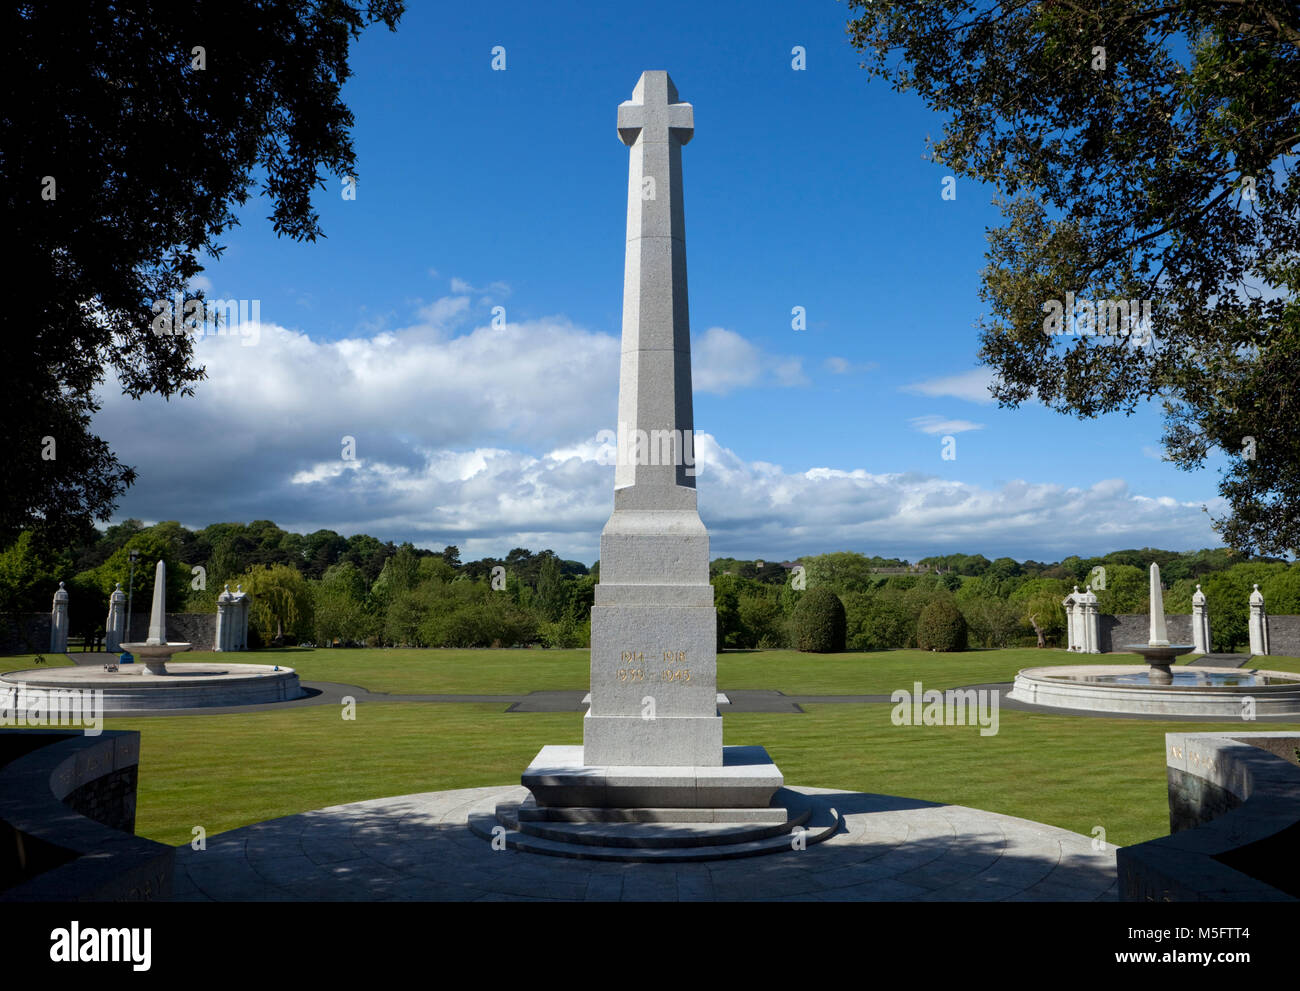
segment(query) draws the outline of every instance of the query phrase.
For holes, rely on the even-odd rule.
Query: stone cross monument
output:
[[[667,72],[643,72],[631,99],[618,107],[618,134],[630,150],[617,453],[613,512],[601,535],[601,573],[592,612],[591,707],[583,726],[588,764],[720,766],[722,762],[722,730],[716,702],[716,612],[709,577],[709,540],[696,503],[681,148],[693,135],[693,108],[681,101]]]
[[[693,108],[682,101],[666,71],[646,71],[617,113],[618,136],[630,149],[617,455],[613,512],[601,534],[600,577],[592,610],[590,708],[584,720],[583,746],[545,746],[521,778],[537,805],[519,814],[619,822],[618,809],[657,809],[656,821],[785,822],[786,810],[768,806],[784,779],[762,747],[723,747],[716,683],[716,613],[709,575],[709,541],[696,500],[681,148],[693,135]]]

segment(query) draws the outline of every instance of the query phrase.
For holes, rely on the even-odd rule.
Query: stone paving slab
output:
[[[521,787],[498,786],[402,796],[337,806],[260,823],[211,838],[207,851],[194,851],[187,843],[177,849],[174,895],[176,901],[949,901],[1067,901],[1116,899],[1115,846],[1093,851],[1091,838],[1031,821],[979,810],[894,797],[797,787],[823,816],[834,806],[844,817],[845,829],[821,844],[746,860],[679,864],[594,862],[497,849],[472,834],[466,822],[471,810],[487,802],[518,802],[528,793]]]

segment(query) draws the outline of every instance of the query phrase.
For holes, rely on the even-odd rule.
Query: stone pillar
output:
[[[584,720],[584,764],[595,766],[723,767],[722,720],[718,713],[716,685],[716,614],[709,576],[709,538],[697,508],[681,150],[693,134],[693,106],[682,101],[666,71],[647,71],[617,113],[618,136],[630,149],[614,509],[600,537],[601,570],[591,615],[591,706]]]
[[[1073,592],[1066,597],[1062,603],[1066,613],[1067,621],[1067,650],[1072,652],[1079,649],[1079,625],[1077,617],[1078,609],[1078,599],[1080,595],[1077,585],[1075,585]]]
[[[51,619],[49,653],[67,654],[68,632],[69,628],[68,605],[69,596],[61,580],[58,589],[54,595]]]
[[[1198,653],[1206,654],[1211,652],[1211,645],[1209,621],[1206,602],[1206,597],[1198,584],[1192,599],[1192,636],[1195,649]]]
[[[121,590],[120,583],[116,583],[115,589],[110,596],[110,602],[106,625],[105,651],[117,653],[121,650],[121,643],[126,637],[125,625],[126,617],[126,594]]]
[[[227,583],[222,593],[218,596],[215,638],[213,650],[219,652],[229,651],[232,638],[232,601],[233,597]]]
[[[250,597],[242,591],[242,584],[238,584],[236,592],[232,594],[233,619],[232,626],[230,651],[246,651],[248,647],[247,632],[248,628]]]
[[[1098,600],[1090,587],[1079,599],[1080,652],[1092,654],[1100,653],[1099,638]]]
[[[1269,651],[1267,621],[1267,616],[1263,597],[1256,582],[1249,601],[1250,606],[1249,629],[1250,649],[1251,655],[1268,655]]]

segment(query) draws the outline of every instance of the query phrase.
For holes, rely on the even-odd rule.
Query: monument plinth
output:
[[[591,691],[582,746],[546,746],[521,778],[534,797],[518,809],[517,821],[751,823],[786,824],[788,810],[770,803],[784,780],[762,747],[723,747],[716,681],[716,613],[709,575],[709,537],[697,510],[681,149],[693,136],[693,108],[681,100],[666,71],[643,72],[631,98],[618,107],[617,134],[630,151],[614,509],[601,535],[600,575],[591,616]]]

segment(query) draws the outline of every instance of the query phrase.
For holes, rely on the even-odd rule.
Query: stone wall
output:
[[[1294,657],[1300,657],[1300,616],[1292,615],[1268,615],[1266,619],[1268,632],[1268,648],[1271,655]]]
[[[1123,652],[1125,644],[1147,642],[1150,637],[1148,614],[1125,614],[1115,615],[1103,614],[1098,617],[1099,648],[1103,653]],[[1300,615],[1268,615],[1267,619],[1269,636],[1269,652],[1273,655],[1300,657]],[[1166,614],[1167,631],[1171,643],[1193,643],[1191,616],[1186,614]],[[1210,624],[1213,632],[1215,616],[1211,613]]]
[[[1147,613],[1114,615],[1103,614],[1098,617],[1098,645],[1101,653],[1124,652],[1124,644],[1147,643],[1150,638],[1150,618]],[[1186,614],[1165,614],[1168,636],[1171,642],[1192,644],[1191,616]],[[1211,615],[1211,626],[1213,629],[1213,619]]]
[[[33,653],[49,653],[51,613],[34,613],[0,614],[0,656]],[[212,651],[215,641],[216,613],[167,613],[167,637],[170,642],[190,642],[195,650]],[[137,611],[125,640],[142,641],[148,637],[149,617],[148,612]]]
[[[1281,732],[1227,733],[1168,733],[1166,739],[1171,835],[1120,849],[1116,854],[1121,901],[1285,901],[1300,898],[1300,880],[1294,869],[1294,853],[1300,834],[1294,811],[1300,798],[1300,766],[1275,754],[1300,747],[1300,734]]]
[[[110,827],[128,833],[134,833],[138,776],[138,766],[130,765],[86,782],[64,798],[64,804],[83,816]]]
[[[50,642],[51,612],[42,613],[8,613],[0,614],[0,654],[48,653]]]
[[[170,899],[175,855],[174,848],[133,835],[140,734],[136,731],[104,731],[98,736],[43,730],[0,730],[0,876],[0,902],[162,900]]]
[[[215,642],[216,612],[211,613],[168,613],[166,617],[166,637],[169,642],[188,642],[192,644],[192,650],[212,651]],[[132,621],[129,634],[124,640],[131,642],[141,642],[148,638],[149,616],[147,612],[137,612]]]

